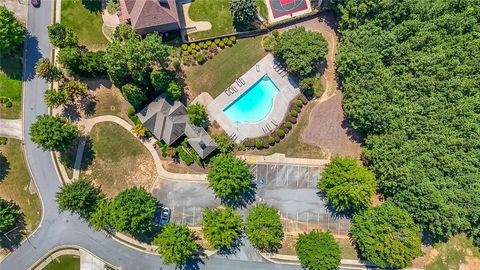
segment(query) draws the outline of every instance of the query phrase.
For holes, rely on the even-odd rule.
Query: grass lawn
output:
[[[80,257],[76,256],[66,255],[64,255],[59,257],[47,265],[43,270],[79,270],[80,268]]]
[[[92,90],[87,93],[92,96],[91,100],[91,104],[89,104],[87,109],[88,113],[83,113],[82,117],[88,118],[100,116],[105,115],[114,115],[120,117],[130,123],[127,113],[128,108],[131,106],[125,99],[119,89],[113,86],[109,83],[108,79],[99,79],[95,80],[84,80],[85,84],[86,82]]]
[[[461,234],[451,238],[448,242],[435,245],[434,247],[437,252],[435,259],[426,265],[425,268],[427,270],[439,270],[462,269],[459,265],[465,264],[469,266],[463,269],[477,269],[480,265],[480,253],[478,249],[474,247],[471,239],[464,234]]]
[[[27,233],[35,229],[39,222],[41,214],[41,204],[37,194],[31,194],[29,190],[30,178],[31,180],[25,161],[22,146],[20,140],[8,139],[7,145],[0,145],[0,153],[7,159],[0,158],[0,197],[7,200],[14,200],[19,206],[21,211],[24,215]]]
[[[77,34],[80,45],[84,45],[93,50],[100,50],[105,48],[109,41],[104,36],[102,32],[102,26],[103,22],[101,12],[101,1],[95,0],[69,0],[67,1],[62,1],[61,14],[61,23],[73,29],[73,31]]]
[[[220,94],[239,77],[245,73],[249,69],[257,62],[267,54],[263,49],[261,44],[262,36],[258,37],[238,40],[236,44],[232,47],[225,49],[202,65],[192,66],[186,68],[186,82],[192,91],[193,95],[196,96],[205,91],[209,93],[214,98]]]
[[[9,119],[16,119],[21,117],[21,109],[22,87],[22,70],[21,51],[16,55],[8,56],[4,57],[0,57],[0,96],[9,98],[13,105],[12,107],[8,108],[0,104],[0,118]]]
[[[342,255],[341,256],[342,259],[358,259],[358,257],[355,248],[350,242],[351,241],[347,238],[335,238],[340,247]],[[296,255],[295,246],[298,236],[290,235],[286,235],[283,241],[282,246],[278,252],[279,254],[286,255]]]
[[[86,147],[86,154],[84,154],[82,162],[82,168],[87,168],[81,172],[81,176],[87,179],[93,180],[95,184],[100,185],[102,189],[110,198],[126,188],[136,186],[141,186],[148,188],[152,182],[156,174],[156,170],[150,153],[136,137],[122,127],[117,124],[108,122],[104,122],[95,125],[90,133],[91,142]],[[89,147],[91,150],[89,155]]]
[[[194,21],[209,21],[213,27],[210,30],[189,34],[189,38],[194,39],[198,39],[205,38],[218,35],[226,34],[235,32],[235,29],[233,25],[233,21],[229,6],[230,4],[230,0],[196,0],[191,3],[189,10],[189,14],[190,18]]]
[[[266,155],[270,155],[276,153],[284,153],[287,157],[306,158],[310,158],[323,159],[327,157],[327,153],[320,147],[304,143],[301,138],[302,131],[306,127],[308,123],[309,115],[316,103],[311,101],[303,108],[299,118],[297,119],[297,123],[285,138],[278,143],[273,146],[261,151],[257,150],[250,151],[251,154]]]
[[[266,20],[268,20],[268,9],[266,3],[264,2],[269,0],[257,0],[257,5],[258,11],[262,17]]]

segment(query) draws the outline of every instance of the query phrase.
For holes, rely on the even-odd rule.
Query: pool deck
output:
[[[274,55],[268,54],[244,74],[240,77],[244,80],[245,84],[239,87],[235,81],[229,86],[234,86],[238,91],[231,95],[227,95],[225,91],[221,94],[207,106],[207,111],[211,119],[216,121],[225,131],[229,135],[238,143],[242,142],[245,138],[255,138],[264,136],[269,134],[277,128],[277,125],[281,126],[288,112],[289,103],[301,94],[295,81],[291,78],[289,74],[283,77],[274,69]],[[267,74],[276,85],[280,91],[275,97],[271,111],[264,119],[254,123],[233,123],[223,111],[226,107],[239,97],[260,79]]]

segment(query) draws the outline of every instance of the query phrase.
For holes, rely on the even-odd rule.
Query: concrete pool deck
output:
[[[242,142],[245,138],[255,138],[264,136],[269,134],[282,124],[284,119],[288,113],[289,103],[297,97],[300,93],[297,83],[288,75],[283,77],[274,69],[274,55],[268,54],[238,79],[243,79],[245,84],[240,87],[234,81],[230,86],[235,87],[238,91],[231,95],[227,95],[225,91],[221,94],[207,106],[207,111],[210,117],[218,123],[225,131],[229,135],[238,143]],[[270,113],[263,119],[254,123],[235,123],[224,113],[224,109],[228,106],[248,90],[260,79],[267,74],[280,91],[275,97],[273,103]]]

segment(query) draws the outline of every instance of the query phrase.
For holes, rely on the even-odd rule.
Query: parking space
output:
[[[259,186],[280,186],[298,188],[312,188],[316,187],[322,168],[320,167],[310,167],[302,166],[282,165],[257,164],[251,164],[250,168],[254,176],[256,181]]]

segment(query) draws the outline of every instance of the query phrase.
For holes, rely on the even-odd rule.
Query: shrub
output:
[[[304,233],[300,234],[296,243],[295,250],[303,268],[313,270],[330,270],[337,269],[341,260],[341,250],[339,245],[335,240],[331,233],[332,232],[322,232],[315,230],[308,233]]]
[[[189,60],[188,56],[184,55],[183,57],[182,55],[182,62],[184,65],[188,65],[189,64]]]
[[[281,138],[279,139],[283,139],[285,136],[285,131],[281,129],[278,129],[276,133],[277,133],[277,135]]]
[[[181,47],[183,51],[187,50],[188,49],[188,45],[186,44],[182,44]]]
[[[294,117],[297,117],[298,113],[297,111],[292,109],[290,112],[290,115]]]
[[[295,105],[298,107],[302,108],[303,106],[303,104],[301,100],[299,99],[298,98],[295,102]]]
[[[269,135],[268,140],[269,143],[272,147],[275,143],[276,142],[274,137],[270,136]]]
[[[174,99],[177,100],[181,97],[183,93],[183,89],[177,82],[173,81],[169,83],[169,85],[166,92]]]
[[[122,87],[122,92],[127,101],[131,104],[134,108],[139,109],[143,102],[145,102],[147,99],[146,93],[141,89],[137,86],[132,84],[127,84]]]
[[[303,105],[306,105],[308,103],[308,99],[303,95],[300,95],[298,99],[302,101]]]
[[[206,61],[204,54],[202,53],[198,53],[195,58],[196,58],[197,63],[201,65],[201,64],[205,63],[205,59]]]
[[[283,125],[287,128],[290,129],[292,129],[292,123],[288,121]]]
[[[192,157],[183,149],[183,145],[182,147],[181,145],[177,147],[176,150],[181,160],[184,161],[187,166],[189,166],[194,163],[194,161]]]
[[[236,39],[237,41],[236,36],[232,36],[228,39],[231,41],[233,42],[231,43],[236,43]]]
[[[6,145],[8,140],[8,138],[4,137],[0,137],[0,145]]]
[[[205,47],[205,43],[203,42],[199,42],[199,44],[198,44],[201,49],[204,49]]]
[[[301,107],[296,106],[296,104],[295,104],[293,109],[298,113],[302,112],[301,111]]]
[[[197,46],[196,44],[195,49],[198,53],[201,49],[202,48],[198,45]]]
[[[13,104],[10,100],[7,100],[4,104],[4,105],[6,108],[10,108],[14,105]]]
[[[107,73],[106,72],[106,67],[105,67],[103,58],[105,53],[102,51],[92,52],[90,51],[82,55],[78,69],[80,73],[88,77],[93,77]]]
[[[305,95],[313,97],[314,96],[318,97],[322,95],[324,91],[323,86],[321,82],[321,78],[319,74],[314,75],[316,76],[311,77],[307,77],[302,79],[299,84],[300,88]]]
[[[226,43],[229,39],[227,37],[223,37],[225,38],[222,38],[222,42]]]
[[[59,23],[55,23],[49,26],[48,27],[48,34],[50,41],[55,47],[62,48],[69,47],[73,47],[77,46],[78,42],[77,36],[76,35],[73,31],[73,30]]]
[[[219,45],[221,41],[220,39],[215,39],[214,42],[216,45]]]
[[[274,47],[276,43],[275,38],[272,36],[265,36],[262,43],[264,50],[269,52],[273,51]]]
[[[233,44],[231,40],[228,40],[226,43],[227,46],[231,47]]]
[[[263,143],[262,139],[258,138],[255,140],[255,146],[257,149],[261,149],[263,147]]]
[[[205,44],[207,45],[205,46],[211,46],[212,45],[212,41],[208,40],[208,42],[207,40]]]
[[[161,70],[156,70],[152,71],[150,75],[151,83],[153,87],[155,92],[158,93],[164,92],[168,88],[169,84],[175,80],[175,73],[168,70],[163,69]]]
[[[223,49],[225,47],[225,43],[222,41],[220,41],[219,46],[219,47]]]
[[[190,46],[193,50],[196,46],[197,45],[193,42],[194,43],[190,43],[189,48]]]
[[[187,52],[191,54],[193,50],[193,48],[192,47],[188,47],[187,50]]]
[[[288,134],[290,130],[290,129],[284,127],[282,128],[281,129],[286,133],[284,134]]]
[[[209,52],[211,49],[215,49],[215,54],[217,51],[217,44],[215,43],[211,43],[209,46]]]
[[[278,38],[280,36],[280,32],[276,29],[275,29],[271,31],[272,36],[276,38]]]
[[[58,57],[58,62],[65,68],[71,71],[76,71],[80,62],[82,57],[79,48],[75,47],[67,47],[59,50]]]

